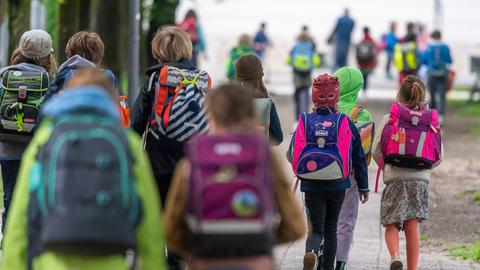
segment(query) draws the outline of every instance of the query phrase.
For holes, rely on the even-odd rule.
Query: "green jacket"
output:
[[[136,187],[143,204],[143,219],[135,230],[138,249],[138,260],[141,270],[165,270],[165,241],[158,193],[155,184],[149,161],[141,150],[140,140],[134,132],[129,130],[127,135],[131,145],[136,163],[134,168],[134,172],[137,180]],[[28,215],[30,175],[38,149],[47,142],[52,131],[52,123],[49,119],[45,119],[37,131],[23,157],[9,214],[4,241],[3,269],[28,270]],[[77,256],[61,254],[48,251],[34,258],[33,263],[33,270],[71,270],[75,269],[90,270],[127,270],[128,266],[123,256],[115,255],[100,257]]]
[[[358,94],[362,88],[364,84],[364,80],[361,72],[359,69],[352,67],[344,67],[337,70],[333,75],[339,79],[340,89],[340,96],[338,104],[338,108],[340,112],[349,115],[352,111],[358,99]],[[372,117],[368,110],[364,109],[360,112],[357,118],[358,121],[373,122]]]
[[[235,64],[238,59],[245,55],[254,54],[254,49],[250,46],[238,46],[236,47],[235,47],[231,50],[229,58],[227,62],[227,75],[228,79],[233,79],[235,75]]]

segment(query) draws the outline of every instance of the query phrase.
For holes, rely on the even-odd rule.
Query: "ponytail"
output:
[[[411,109],[421,109],[424,107],[425,99],[425,85],[418,77],[410,75],[406,77],[406,78],[402,83],[400,90],[397,96],[397,101],[405,105]]]

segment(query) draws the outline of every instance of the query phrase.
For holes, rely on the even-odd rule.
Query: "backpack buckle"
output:
[[[324,138],[320,138],[317,140],[317,144],[319,148],[324,148],[324,147],[326,143],[325,139]]]

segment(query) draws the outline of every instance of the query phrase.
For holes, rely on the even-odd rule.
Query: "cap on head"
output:
[[[50,35],[46,32],[42,30],[31,30],[24,33],[21,37],[19,44],[19,49],[22,55],[29,59],[36,60],[48,56],[52,51],[52,39]]]
[[[334,77],[327,74],[324,74],[317,77],[313,80],[312,96],[312,100],[315,106],[316,107],[320,107],[324,106],[332,108],[336,108],[339,98],[339,81],[337,77]]]

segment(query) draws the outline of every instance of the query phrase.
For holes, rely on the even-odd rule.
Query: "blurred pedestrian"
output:
[[[358,65],[362,73],[364,81],[363,90],[366,92],[368,88],[368,82],[369,76],[375,68],[377,63],[377,46],[370,34],[370,29],[367,27],[363,27],[363,38],[361,42],[357,44],[356,49],[356,57]]]
[[[51,36],[43,30],[31,30],[22,34],[18,46],[11,55],[11,65],[0,69],[0,107],[1,111],[0,140],[0,162],[2,181],[2,195],[4,209],[1,222],[5,225],[9,211],[22,156],[33,135],[34,129],[37,125],[37,119],[46,93],[48,89],[49,79],[57,70],[56,62],[53,53]]]
[[[417,46],[417,36],[415,32],[415,25],[411,22],[407,24],[407,32],[406,36],[401,39],[400,42],[395,45],[394,50],[394,62],[399,74],[398,81],[400,85],[403,82],[404,78],[410,75],[417,75],[417,72],[420,66],[420,57],[419,52]]]
[[[255,106],[259,126],[263,128],[270,141],[274,145],[279,145],[283,140],[283,134],[280,120],[274,102],[270,97],[263,81],[264,74],[261,60],[256,55],[247,55],[241,57],[236,63],[236,70],[235,79],[248,90],[250,90],[255,100]]]
[[[382,48],[384,49],[387,56],[387,60],[385,68],[387,78],[389,79],[393,79],[393,77],[390,70],[391,68],[391,64],[393,59],[393,55],[395,46],[399,40],[396,34],[397,25],[396,22],[391,22],[390,26],[390,30],[389,33],[383,35],[382,40]]]
[[[207,57],[206,50],[206,43],[202,28],[200,23],[196,12],[191,8],[186,14],[184,19],[179,25],[182,29],[186,31],[190,37],[193,47],[192,58],[191,60],[193,65],[198,69],[198,57],[200,53],[204,53],[205,57]]]
[[[431,35],[432,41],[428,44],[427,48],[423,54],[422,60],[423,64],[427,66],[428,81],[428,85],[430,96],[430,107],[439,111],[440,115],[440,122],[442,123],[445,115],[446,103],[446,94],[448,86],[450,66],[452,63],[452,58],[449,47],[446,43],[442,42],[442,35],[440,31],[436,30]]]
[[[313,112],[301,114],[298,125],[293,135],[287,157],[292,164],[293,171],[301,183],[301,191],[305,193],[305,204],[309,223],[303,267],[304,270],[334,270],[337,245],[337,223],[345,196],[345,190],[350,187],[349,173],[353,171],[362,203],[367,203],[369,195],[367,163],[358,130],[348,116],[338,112],[337,105],[339,98],[339,79],[325,74],[319,76],[313,81],[312,100],[314,104]],[[324,244],[323,255],[321,246],[322,240]]]
[[[296,121],[302,112],[309,112],[311,108],[310,105],[310,90],[312,79],[312,73],[313,69],[320,66],[320,58],[316,52],[316,45],[310,34],[307,26],[303,26],[300,34],[297,38],[295,46],[291,50],[287,60],[287,63],[292,66],[293,71],[295,92],[294,97],[295,105],[296,105],[294,118]]]
[[[125,258],[128,250],[136,249],[135,255],[140,263],[138,269],[165,269],[164,235],[162,230],[160,204],[149,162],[144,153],[140,151],[141,145],[140,139],[134,132],[121,127],[117,107],[118,93],[102,70],[81,70],[68,82],[71,87],[61,95],[53,98],[42,108],[43,120],[23,157],[11,213],[8,220],[3,249],[4,253],[2,269],[41,270],[102,269],[106,270],[134,268]]]
[[[344,15],[340,17],[337,21],[335,26],[328,40],[328,44],[335,44],[335,63],[333,69],[335,71],[340,68],[348,64],[348,56],[350,48],[351,42],[351,35],[354,28],[355,24],[354,20],[350,16],[350,11],[346,8],[344,11]]]
[[[231,49],[227,63],[226,68],[227,66],[227,78],[231,80],[233,80],[235,75],[235,64],[238,59],[244,55],[255,54],[255,52],[252,46],[252,40],[250,36],[246,34],[243,34],[239,37],[237,45],[233,48]]]
[[[264,136],[256,131],[253,99],[248,90],[237,84],[226,84],[213,89],[207,98],[210,128],[209,135],[199,136],[190,143],[187,149],[187,157],[181,161],[176,169],[171,192],[168,196],[165,218],[166,224],[167,244],[169,249],[191,258],[189,269],[195,270],[228,269],[271,270],[276,268],[273,259],[273,245],[295,241],[303,236],[305,229],[303,214],[290,188],[289,180],[280,161],[270,149]]]
[[[149,68],[146,73],[147,77],[133,106],[131,114],[133,130],[145,138],[145,149],[150,159],[163,207],[165,207],[166,198],[172,181],[173,173],[178,162],[183,156],[184,145],[196,134],[205,133],[208,129],[205,109],[203,105],[204,97],[211,84],[210,77],[205,71],[197,70],[190,60],[192,55],[192,41],[186,32],[177,26],[167,26],[160,29],[153,40],[151,50],[158,64]],[[170,270],[180,269],[180,258],[169,251],[167,259]],[[187,93],[198,93],[194,95],[187,95]]]
[[[253,45],[256,55],[263,61],[265,54],[266,49],[272,45],[272,44],[266,32],[266,28],[267,24],[265,22],[261,23],[260,28],[256,34],[255,35],[253,41]]]

